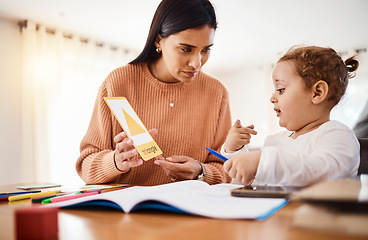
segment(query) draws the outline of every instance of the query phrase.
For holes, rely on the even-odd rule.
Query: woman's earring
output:
[[[156,52],[159,53],[161,53],[161,49],[157,48],[156,47]]]

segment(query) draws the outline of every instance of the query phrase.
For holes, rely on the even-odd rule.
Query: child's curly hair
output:
[[[355,56],[349,58],[344,62],[338,53],[331,48],[327,48],[315,46],[294,46],[288,50],[286,54],[281,57],[278,62],[290,60],[294,62],[297,74],[301,76],[308,88],[311,88],[317,81],[322,80],[328,84],[329,88],[328,97],[327,99],[333,101],[334,105],[337,104],[345,93],[349,79],[355,76],[355,71],[358,67],[359,63],[355,58]]]

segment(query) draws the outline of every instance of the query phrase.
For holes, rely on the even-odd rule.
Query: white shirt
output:
[[[263,146],[260,160],[255,178],[254,184],[261,184],[284,185],[305,186],[326,180],[330,180],[345,177],[356,176],[360,162],[360,150],[359,143],[352,130],[345,125],[337,121],[331,120],[321,125],[319,128],[300,136],[295,139],[288,137],[293,133],[289,131],[285,131],[267,137]],[[222,152],[226,157],[231,157],[247,150],[245,149],[231,155]]]

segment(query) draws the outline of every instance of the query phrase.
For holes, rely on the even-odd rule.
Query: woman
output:
[[[158,7],[154,16],[146,44],[141,54],[137,58],[127,65],[114,70],[105,80],[99,90],[90,124],[86,134],[81,143],[81,153],[76,165],[77,172],[85,182],[91,184],[111,182],[118,183],[129,183],[133,185],[154,185],[168,183],[174,181],[193,179],[200,179],[212,184],[231,181],[230,177],[225,173],[222,166],[223,161],[209,154],[204,147],[208,147],[219,150],[225,139],[231,123],[227,91],[219,81],[201,72],[201,68],[208,60],[217,24],[214,9],[210,2],[206,0],[163,0]],[[126,135],[104,101],[103,97],[126,97],[144,124],[148,128],[163,152],[163,156],[143,162],[133,145],[132,141]]]

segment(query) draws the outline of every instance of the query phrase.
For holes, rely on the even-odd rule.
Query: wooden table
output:
[[[132,213],[126,214],[120,211],[106,210],[82,210],[60,209],[58,216],[59,226],[59,239],[76,239],[80,240],[85,239],[106,239],[111,240],[115,239],[156,240],[167,239],[172,240],[191,239],[227,239],[270,239],[274,240],[283,239],[301,240],[308,239],[332,239],[336,240],[343,239],[368,239],[368,236],[358,235],[354,235],[338,232],[315,231],[304,229],[300,229],[293,227],[293,217],[295,210],[304,203],[297,202],[291,202],[266,220],[259,221],[251,220],[230,220],[216,219],[194,216],[169,213],[157,212]],[[0,240],[16,239],[15,232],[15,224],[14,213],[16,209],[26,207],[31,205],[30,200],[24,200],[10,203],[5,201],[0,202]],[[0,192],[10,191],[14,191],[16,185],[0,186]]]

